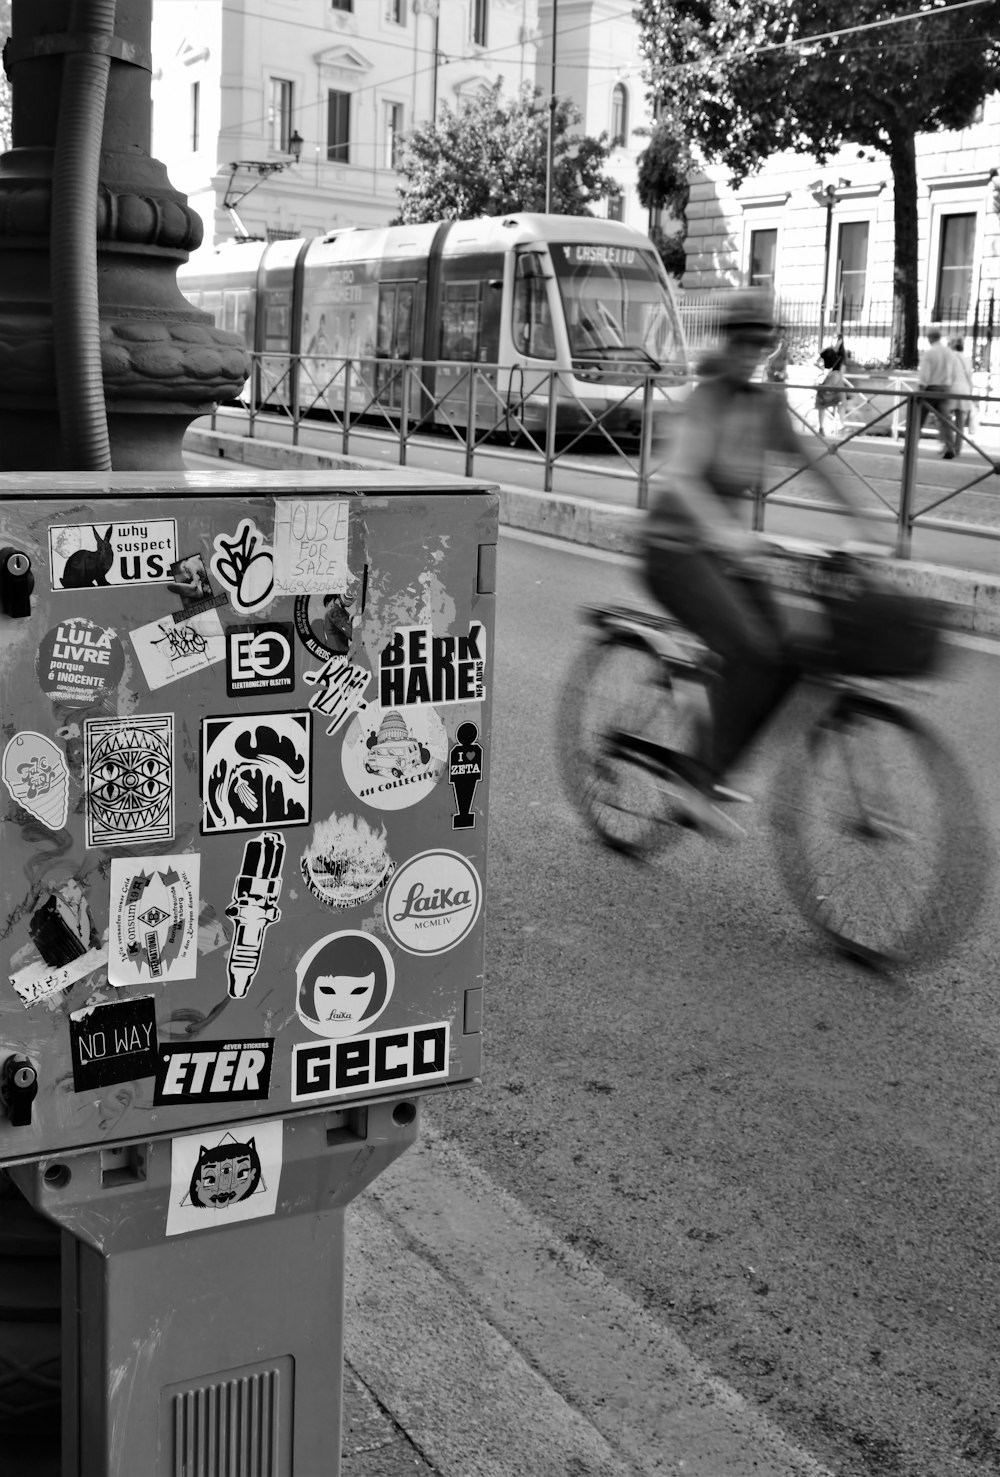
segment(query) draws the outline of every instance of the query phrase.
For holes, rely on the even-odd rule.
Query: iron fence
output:
[[[354,434],[374,431],[395,441],[399,465],[406,465],[409,449],[428,428],[461,451],[464,474],[474,476],[477,453],[488,448],[492,456],[532,453],[542,464],[544,490],[552,493],[556,468],[593,474],[583,458],[597,448],[613,456],[612,466],[601,465],[600,477],[634,482],[636,507],[647,507],[652,486],[668,464],[671,418],[676,414],[687,385],[660,374],[623,378],[609,403],[581,398],[573,377],[562,371],[535,371],[512,392],[508,368],[506,390],[500,366],[456,361],[447,365],[384,359],[337,360],[270,354],[256,357],[244,398],[250,438],[277,416],[290,424],[294,445],[308,416],[320,409],[346,456]],[[958,428],[951,421],[952,406],[933,405],[925,426],[912,376],[849,376],[832,437],[823,435],[816,413],[816,380],[790,375],[783,389],[793,416],[811,448],[810,461],[836,460],[838,473],[852,477],[865,489],[871,518],[894,527],[896,555],[909,558],[915,529],[922,528],[993,540],[1000,540],[1000,395],[979,394],[970,403],[975,417]],[[753,503],[753,526],[764,531],[771,507],[842,511],[816,499],[808,485],[808,469],[776,465],[746,494]],[[959,455],[931,476],[920,470],[919,457],[945,412],[948,435],[957,440]],[[893,470],[873,474],[867,462],[850,455],[860,437],[886,437]],[[447,389],[435,395],[431,373],[448,367]],[[615,430],[625,419],[639,430],[626,438]]]
[[[890,367],[895,311],[892,299],[858,301],[842,296],[825,308],[819,300],[799,300],[779,296],[776,301],[777,317],[791,364],[815,362],[820,349],[842,335],[850,363],[857,368],[876,369]],[[946,338],[962,337],[976,371],[990,369],[994,355],[1000,353],[1000,298],[992,289],[974,299],[963,296],[939,301],[921,327],[922,334],[933,323]],[[680,303],[680,314],[691,350],[698,354],[717,344],[725,291],[687,292]]]

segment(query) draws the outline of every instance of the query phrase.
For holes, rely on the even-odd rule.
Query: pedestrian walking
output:
[[[955,454],[955,440],[954,427],[951,417],[951,399],[957,374],[957,357],[947,343],[943,341],[940,328],[933,326],[926,333],[928,347],[920,356],[918,371],[918,387],[920,391],[918,427],[918,441],[928,414],[933,414],[936,419],[943,444],[942,459],[952,459]]]
[[[846,379],[842,368],[843,357],[836,347],[827,346],[820,354],[820,361],[826,373],[817,387],[815,401],[820,436],[825,436],[825,426],[827,413],[831,418],[832,433],[835,437],[841,430],[840,407],[845,397]]]
[[[955,439],[955,453],[960,453],[963,441],[969,435],[974,408],[972,368],[971,360],[964,350],[964,338],[957,336],[948,342],[957,362],[955,370],[954,395],[952,405],[952,413],[956,432]]]

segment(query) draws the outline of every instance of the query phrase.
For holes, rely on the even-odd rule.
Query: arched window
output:
[[[621,83],[617,83],[613,89],[612,102],[611,141],[612,147],[626,144],[628,125],[628,95],[625,86]]]

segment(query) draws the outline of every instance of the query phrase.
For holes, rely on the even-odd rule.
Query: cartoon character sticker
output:
[[[274,594],[274,555],[264,536],[251,519],[245,518],[240,521],[235,535],[217,534],[214,540],[214,552],[210,561],[211,572],[227,591],[233,607],[242,614],[250,614],[261,610],[271,602]]]
[[[308,711],[208,718],[202,720],[202,830],[206,835],[257,828],[307,824],[311,819],[311,715]]]
[[[363,904],[378,894],[392,874],[393,864],[388,852],[386,831],[382,825],[377,832],[361,817],[332,815],[316,824],[310,844],[301,858],[302,875],[311,892],[329,907],[346,908]]]
[[[296,1011],[305,1027],[315,1035],[330,1038],[348,1037],[366,1031],[385,1009],[391,997],[394,984],[394,964],[388,949],[378,937],[362,931],[344,931],[325,936],[316,942],[299,961],[296,971],[298,989]]]
[[[277,1203],[283,1155],[283,1125],[281,1120],[256,1122],[220,1132],[210,1130],[174,1137],[171,1142],[171,1185],[166,1227],[167,1236],[214,1228],[273,1214]]]
[[[108,971],[109,983],[116,986],[157,983],[196,977],[199,905],[200,856],[186,853],[180,855],[111,859],[111,927]]]
[[[177,560],[176,520],[165,519],[111,523],[102,528],[93,524],[65,525],[49,529],[49,553],[52,588],[56,591],[169,582],[171,565]]]
[[[5,748],[2,763],[3,781],[13,800],[49,829],[58,832],[65,827],[67,818],[69,771],[64,753],[47,737],[32,731],[22,731],[11,738]]]
[[[88,719],[84,721],[84,785],[86,792],[86,846],[91,847],[148,843],[173,839],[174,823],[173,757],[174,751],[173,714],[161,714],[126,718]]]
[[[341,751],[341,760],[345,779],[355,795],[373,807],[384,810],[397,810],[414,805],[429,794],[443,773],[448,749],[447,735],[440,719],[432,708],[412,710],[405,716],[395,709],[384,711],[370,706],[354,717],[345,734]]]

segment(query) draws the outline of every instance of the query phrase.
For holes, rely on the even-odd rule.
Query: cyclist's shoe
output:
[[[726,785],[716,783],[711,786],[708,797],[713,804],[737,803],[742,804],[753,804],[753,796],[734,789]]]

